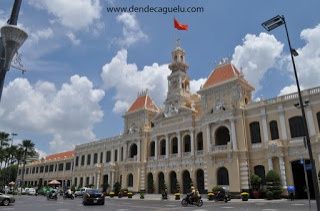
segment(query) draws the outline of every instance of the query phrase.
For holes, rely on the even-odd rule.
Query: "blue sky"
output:
[[[267,34],[261,26],[262,22],[278,14],[286,17],[292,44],[298,51],[300,55],[297,59],[297,70],[301,72],[301,87],[308,88],[320,85],[320,22],[320,1],[312,0],[306,2],[295,0],[278,1],[274,0],[261,2],[251,0],[231,1],[202,0],[186,1],[171,1],[81,0],[68,1],[58,0],[23,0],[18,24],[28,32],[29,38],[20,50],[24,67],[28,70],[23,76],[19,71],[12,69],[7,74],[3,96],[0,106],[0,130],[19,133],[17,140],[32,139],[40,152],[49,153],[70,149],[76,144],[116,135],[122,132],[123,124],[122,114],[135,98],[138,91],[148,88],[151,95],[161,108],[167,89],[166,77],[169,72],[167,65],[171,59],[171,53],[177,38],[181,38],[181,45],[186,50],[189,67],[189,74],[193,91],[198,90],[218,62],[225,57],[229,57],[236,66],[243,71],[248,81],[256,87],[254,99],[264,99],[295,91],[284,28],[281,27]],[[131,6],[135,6],[182,7],[203,7],[204,13],[108,13],[106,8],[114,6]],[[8,0],[0,0],[0,27],[8,18],[14,1]],[[190,31],[176,31],[173,27],[174,16],[182,23],[189,25]]]

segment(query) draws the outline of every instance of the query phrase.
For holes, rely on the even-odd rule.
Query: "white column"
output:
[[[273,170],[273,165],[272,158],[268,158],[268,165],[269,171],[272,170]]]
[[[141,146],[141,140],[139,140],[137,144],[137,161],[141,162],[140,161],[140,153],[141,149],[140,151],[141,148],[140,144]]]
[[[231,130],[232,146],[233,150],[237,150],[238,149],[237,145],[236,132],[234,119],[233,119],[229,121],[231,122]]]
[[[248,190],[249,188],[249,173],[248,162],[246,160],[242,160],[240,163],[240,179],[241,189],[243,189]]]
[[[123,158],[124,156],[124,161],[126,161],[127,157],[127,143],[125,143],[124,147],[124,151]]]
[[[159,159],[158,158],[158,143],[157,138],[154,138],[155,146],[155,160]]]
[[[167,133],[165,137],[166,139],[166,158],[169,158],[169,138]]]
[[[210,131],[210,127],[209,123],[206,127],[206,132],[207,146],[207,152],[209,153],[211,150],[211,138]]]
[[[117,161],[120,162],[121,148],[119,146],[117,150],[118,151],[117,156]]]
[[[268,138],[268,130],[266,117],[266,113],[265,108],[263,108],[261,109],[262,121],[262,125],[263,135],[264,143],[267,144]]]
[[[314,136],[316,134],[314,121],[313,120],[313,116],[312,112],[310,108],[307,108],[306,111],[306,118],[307,124],[309,131],[310,136]]]
[[[283,187],[283,188],[287,188],[286,178],[285,167],[285,163],[283,157],[279,157],[279,158],[280,174]]]
[[[191,146],[191,155],[194,155],[194,136],[193,129],[191,129],[190,132],[190,140],[191,144],[190,142]]]
[[[96,189],[99,189],[100,187],[100,172],[98,171],[97,175],[96,179],[97,177],[96,182]]]
[[[178,148],[178,157],[181,157],[181,142],[180,133],[178,132],[176,132],[177,136]]]
[[[111,180],[110,178],[111,184],[110,184],[112,188],[114,184],[114,171],[112,171],[110,172]]]
[[[111,162],[114,162],[114,150],[116,149],[111,149]]]
[[[287,138],[286,127],[285,122],[285,118],[284,114],[283,107],[281,104],[279,107],[278,105],[279,117],[280,122],[281,138],[284,140],[288,139]]]

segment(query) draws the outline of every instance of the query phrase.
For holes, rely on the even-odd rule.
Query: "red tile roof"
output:
[[[231,63],[226,63],[228,64],[224,64],[220,65],[214,69],[207,80],[203,86],[203,88],[207,88],[212,86],[223,82],[234,78],[238,78],[241,74],[240,73]]]
[[[74,156],[75,152],[73,149],[72,151],[68,151],[55,154],[49,155],[45,157],[45,160],[49,160],[62,159],[69,158]]]
[[[159,111],[158,107],[156,105],[151,98],[151,97],[148,96],[148,94],[143,94],[145,95],[138,96],[138,97],[130,107],[128,110],[128,112],[134,112],[141,109],[146,109],[150,110]]]

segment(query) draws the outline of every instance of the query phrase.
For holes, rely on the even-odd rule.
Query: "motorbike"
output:
[[[213,196],[213,199],[216,201],[224,201],[226,203],[231,200],[231,198],[228,192],[224,190],[223,191],[219,191],[218,193]]]
[[[57,200],[58,198],[58,193],[56,192],[50,192],[47,196],[47,200]]]
[[[74,194],[71,193],[70,195],[68,192],[65,192],[63,195],[63,199],[72,199],[73,201],[74,197],[75,199]]]
[[[193,194],[187,194],[185,198],[183,198],[181,202],[182,206],[186,207],[187,206],[190,204],[191,205],[197,205],[195,206],[201,207],[203,204],[203,202],[200,195],[196,200],[193,199],[191,195]]]

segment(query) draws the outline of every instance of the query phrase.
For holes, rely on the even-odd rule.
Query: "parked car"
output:
[[[6,206],[7,206],[11,203],[14,203],[15,202],[15,198],[12,196],[7,195],[2,193],[0,193],[0,204]]]
[[[90,188],[82,187],[84,188],[82,188],[79,190],[75,191],[74,196],[77,197],[81,196],[82,197],[86,190]]]
[[[100,205],[104,205],[105,201],[105,197],[103,193],[97,189],[87,189],[83,195],[83,205],[95,204]]]
[[[28,188],[28,190],[26,191],[28,195],[37,195],[37,193],[35,189],[36,188]]]

